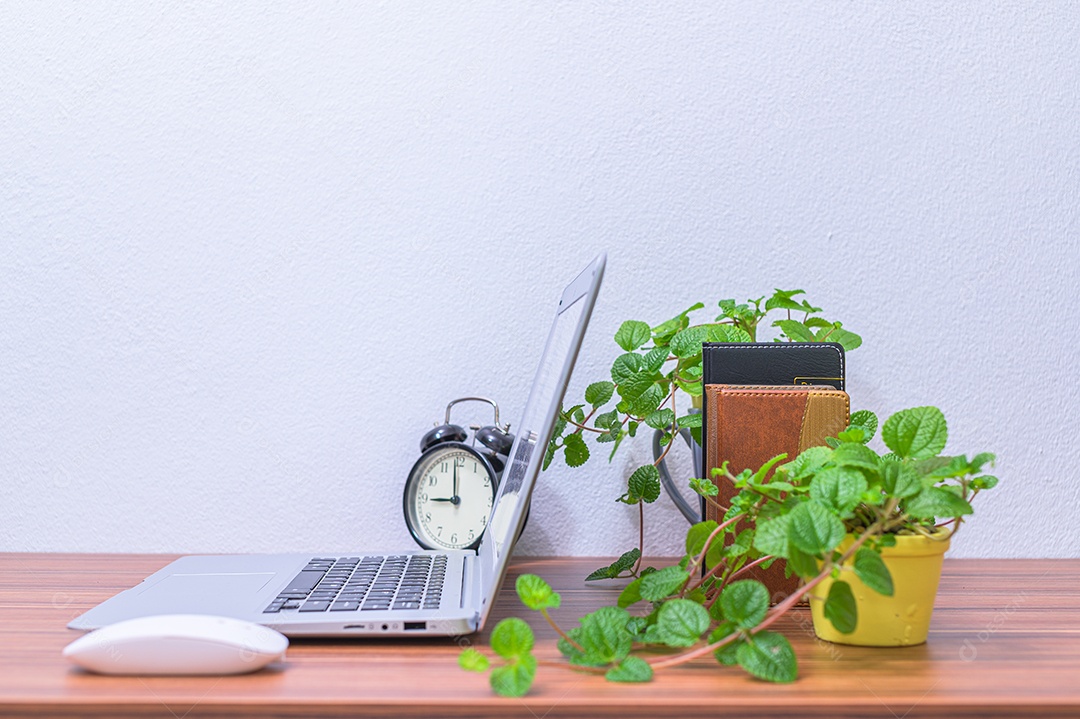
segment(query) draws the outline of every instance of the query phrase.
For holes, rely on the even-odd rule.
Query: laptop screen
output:
[[[510,429],[515,438],[493,507],[491,518],[479,549],[484,607],[481,615],[486,616],[493,596],[501,582],[514,542],[522,525],[534,482],[541,466],[564,394],[601,282],[606,256],[601,254],[564,291],[544,349],[521,421]]]

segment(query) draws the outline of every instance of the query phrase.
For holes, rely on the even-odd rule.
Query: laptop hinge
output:
[[[461,578],[461,587],[460,596],[461,608],[477,607],[478,602],[478,587],[480,583],[478,575],[479,569],[479,563],[477,555],[469,555],[463,558],[463,562]]]

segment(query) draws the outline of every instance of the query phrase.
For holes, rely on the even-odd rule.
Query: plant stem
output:
[[[718,534],[722,533],[726,528],[736,523],[745,517],[745,514],[740,513],[728,520],[717,526],[709,536],[706,541],[703,548],[697,557],[691,563],[687,568],[688,573],[692,575],[696,568],[702,565],[706,555],[712,543]],[[700,583],[690,589],[696,588]]]
[[[881,531],[881,524],[877,523],[862,534],[836,563],[826,559],[819,574],[773,608],[761,623],[745,633],[751,635],[763,631],[774,623],[813,588],[830,575],[833,567],[837,564],[842,564],[855,553],[864,542]],[[714,651],[740,638],[740,633],[736,632],[714,643],[705,645],[677,656],[653,662],[649,662],[654,670],[687,662]]]
[[[632,571],[632,576],[636,576],[642,562],[644,554],[644,517],[643,513],[644,503],[640,501],[638,502],[639,510],[639,555]]]
[[[553,629],[568,643],[573,647],[580,652],[585,653],[584,648],[570,637],[553,619],[548,612],[546,608],[542,608],[540,611],[542,615]]]
[[[741,574],[771,559],[775,559],[774,555],[766,555],[744,566],[732,574],[728,579],[729,582]]]

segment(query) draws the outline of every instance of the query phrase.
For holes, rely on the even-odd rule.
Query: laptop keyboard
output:
[[[288,610],[303,612],[438,609],[447,566],[447,557],[442,555],[399,555],[312,559],[262,612],[275,614]]]

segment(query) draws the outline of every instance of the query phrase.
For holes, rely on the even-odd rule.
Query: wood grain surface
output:
[[[900,649],[868,649],[828,644],[814,639],[807,609],[795,610],[776,627],[793,641],[799,660],[800,680],[790,685],[767,684],[707,658],[659,673],[651,684],[615,685],[559,667],[542,666],[532,692],[523,699],[494,698],[484,676],[462,672],[455,665],[460,646],[486,643],[487,632],[470,637],[417,640],[293,640],[285,666],[245,676],[194,678],[125,678],[89,675],[67,665],[60,650],[78,635],[64,627],[71,618],[165,565],[172,557],[157,555],[0,554],[0,716],[65,717],[160,717],[164,718],[345,716],[502,717],[542,718],[588,716],[639,717],[722,716],[753,717],[879,717],[886,719],[929,717],[1080,716],[1080,560],[947,560],[928,644]],[[551,629],[519,606],[512,590],[515,575],[527,571],[545,576],[563,595],[563,606],[554,614],[569,626],[583,613],[615,601],[619,587],[583,583],[586,572],[606,562],[601,559],[530,559],[516,561],[490,623],[514,613],[527,619],[537,632],[539,658],[558,662]]]

